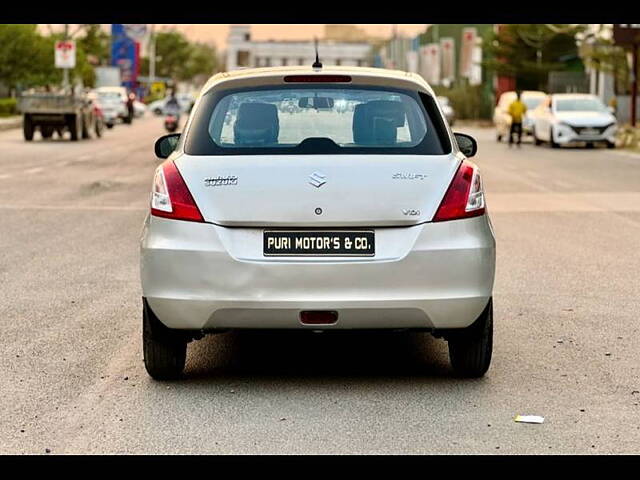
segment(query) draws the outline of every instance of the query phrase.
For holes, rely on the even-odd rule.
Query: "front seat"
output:
[[[265,145],[277,143],[279,132],[279,120],[276,106],[272,104],[253,102],[249,102],[240,104],[238,111],[237,119],[234,126],[234,143],[237,145]]]
[[[405,122],[405,114],[404,105],[400,102],[393,101],[377,100],[357,105],[354,111],[353,122],[353,133],[354,143],[364,145],[394,145],[397,141],[397,128],[403,126]]]

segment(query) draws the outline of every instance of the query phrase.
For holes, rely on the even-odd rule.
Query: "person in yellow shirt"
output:
[[[516,98],[509,106],[508,112],[511,117],[511,124],[509,136],[509,146],[512,146],[514,132],[517,136],[517,145],[521,146],[522,128],[522,121],[527,109],[526,105],[520,99],[521,95],[518,90],[516,93]]]

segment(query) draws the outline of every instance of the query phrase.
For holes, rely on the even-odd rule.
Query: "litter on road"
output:
[[[542,424],[544,421],[544,417],[540,416],[530,415],[517,415],[514,420],[514,421],[519,423],[523,423]]]

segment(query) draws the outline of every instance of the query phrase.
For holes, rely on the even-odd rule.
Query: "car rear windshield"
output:
[[[441,154],[451,152],[448,137],[432,97],[407,90],[353,86],[284,85],[258,88],[212,92],[205,94],[194,116],[185,141],[185,152],[192,155],[330,153],[349,154],[372,153]]]

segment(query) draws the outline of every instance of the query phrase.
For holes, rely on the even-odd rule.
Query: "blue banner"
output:
[[[130,89],[134,89],[137,85],[137,75],[138,74],[136,41],[126,35],[125,29],[123,24],[112,24],[111,35],[112,35],[111,44],[111,65],[120,67],[121,75],[122,85]]]

